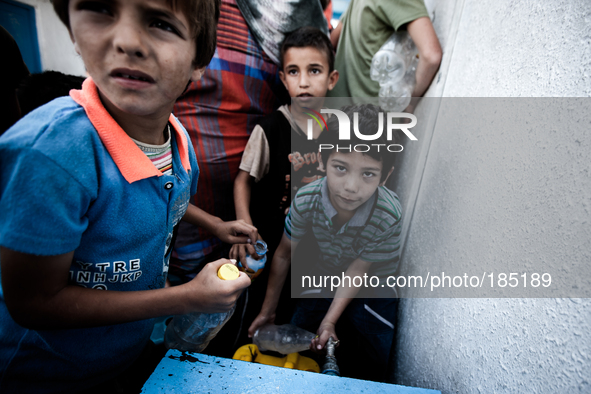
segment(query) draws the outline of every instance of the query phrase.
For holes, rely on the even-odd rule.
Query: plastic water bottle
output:
[[[244,268],[240,262],[238,263],[239,269],[245,272],[249,276],[251,280],[254,280],[257,276],[261,274],[266,263],[267,259],[266,253],[268,252],[267,245],[264,241],[258,240],[254,245],[255,251],[258,256],[263,256],[258,260],[254,259],[251,255],[246,255],[246,264],[248,265],[248,269],[244,269]]]
[[[189,351],[198,353],[204,350],[221,329],[226,322],[230,319],[235,309],[235,304],[229,311],[220,313],[209,313],[197,312],[175,316],[166,328],[164,342],[167,349],[177,349],[181,351]],[[218,271],[218,278],[225,280],[233,280],[239,277],[239,272],[235,265],[229,264],[223,264]]]
[[[418,54],[412,60],[407,69],[407,70],[402,79],[395,83],[386,83],[380,84],[379,97],[379,104],[385,110],[394,112],[404,110],[410,103],[416,83],[416,68],[418,64]]]
[[[269,324],[261,327],[254,333],[253,340],[254,344],[262,351],[269,350],[278,352],[282,354],[288,354],[309,349],[310,344],[312,340],[316,335],[299,327],[290,324],[278,325]]]
[[[372,63],[370,69],[370,78],[375,81],[379,82],[380,84],[389,83],[396,83],[402,79],[406,71],[406,64],[402,53],[391,50],[386,50],[380,49],[374,56],[372,59]]]
[[[370,68],[370,78],[379,83],[380,87],[379,92],[379,102],[381,107],[388,111],[396,112],[405,109],[410,102],[416,83],[416,69],[418,62],[418,51],[408,32],[404,31],[400,31],[393,34],[373,56]]]

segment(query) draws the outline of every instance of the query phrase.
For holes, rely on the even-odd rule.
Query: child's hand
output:
[[[229,254],[229,258],[240,262],[242,266],[245,270],[248,269],[248,265],[246,263],[246,255],[254,253],[254,247],[250,244],[234,244],[230,250]],[[253,255],[256,256],[256,253]]]
[[[196,311],[208,313],[218,313],[230,310],[244,289],[250,285],[251,281],[249,277],[241,271],[238,278],[234,280],[222,280],[217,275],[218,269],[224,264],[236,262],[226,259],[221,259],[216,261],[206,264],[202,270],[195,278],[185,285],[187,290],[187,300],[190,304],[188,306],[189,311]]]
[[[338,341],[338,338],[336,334],[335,327],[334,323],[323,322],[320,326],[317,331],[317,336],[311,341],[310,349],[318,353],[324,348],[329,338],[332,337],[336,341]]]
[[[258,232],[256,228],[242,220],[237,220],[235,221],[223,222],[223,221],[217,224],[213,232],[221,241],[231,244],[245,244],[255,242],[258,238]]]
[[[246,270],[249,268],[246,262],[246,255],[250,255],[254,258],[258,257],[252,244],[234,244],[231,249],[228,256],[232,259],[239,261],[243,268]]]
[[[257,254],[252,242],[247,244],[234,244],[231,249],[229,253],[230,259],[234,259],[240,262],[242,266],[246,269],[248,269],[248,266],[246,262],[246,255],[250,255],[253,259],[258,260],[262,257]],[[262,240],[259,235],[258,240]]]
[[[274,324],[275,319],[276,315],[275,313],[271,313],[267,314],[261,311],[257,317],[254,320],[248,330],[248,337],[251,338],[253,337],[258,328],[264,325],[269,324]]]

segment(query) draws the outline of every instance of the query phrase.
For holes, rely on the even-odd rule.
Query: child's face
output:
[[[325,97],[328,90],[332,90],[338,80],[338,73],[335,69],[330,73],[327,57],[325,53],[313,47],[292,47],[285,52],[283,60],[283,69],[280,73],[280,77],[287,90],[296,103],[303,107],[317,107],[315,98],[320,97]]]
[[[372,196],[380,184],[383,167],[382,162],[374,159],[371,157],[358,152],[346,153],[334,152],[329,157],[326,164],[326,175],[329,194],[329,198],[333,206],[339,214],[349,217],[364,203]]]
[[[167,5],[166,0],[122,0],[100,1],[71,0],[69,4],[70,33],[77,51],[81,55],[88,73],[92,77],[98,88],[105,107],[111,112],[141,116],[163,115],[170,114],[175,101],[183,92],[189,80],[198,80],[201,76],[203,69],[196,68],[193,62],[196,55],[195,41],[187,18],[178,10],[173,10]]]

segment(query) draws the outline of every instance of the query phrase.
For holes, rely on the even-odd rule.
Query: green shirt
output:
[[[422,0],[351,0],[347,10],[339,22],[343,24],[337,49],[335,61],[335,67],[339,72],[340,76],[335,88],[327,93],[327,97],[378,97],[379,83],[370,79],[370,68],[373,56],[393,33],[402,26],[419,18],[429,16]]]

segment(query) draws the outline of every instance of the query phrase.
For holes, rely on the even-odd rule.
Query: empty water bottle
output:
[[[207,313],[197,312],[175,316],[166,328],[164,342],[167,349],[176,349],[182,351],[201,352],[207,347],[209,343],[217,334],[223,326],[231,317],[235,308],[235,304],[229,311],[220,313]],[[223,264],[218,271],[218,277],[224,280],[233,280],[239,277],[239,272],[235,265],[229,264]]]
[[[267,245],[263,240],[259,240],[253,245],[257,255],[262,257],[258,260],[254,259],[251,255],[246,255],[246,264],[248,265],[248,269],[244,269],[244,268],[240,262],[238,263],[239,269],[243,271],[253,280],[262,273],[264,267],[267,260]]]
[[[402,80],[396,83],[391,83],[381,84],[379,92],[379,103],[381,107],[388,111],[395,112],[404,110],[410,103],[416,82],[416,77],[415,75],[418,62],[418,54],[410,64],[408,69]]]
[[[408,32],[403,31],[396,32],[387,40],[373,57],[370,69],[370,76],[372,80],[377,81],[380,85],[379,96],[380,100],[380,104],[385,110],[394,112],[404,110],[410,102],[416,83],[415,73],[418,62],[418,52]]]
[[[278,325],[269,324],[261,327],[256,331],[253,337],[254,344],[262,351],[269,350],[278,352],[282,354],[288,354],[309,349],[310,344],[312,340],[316,335],[310,332],[296,326],[290,324]]]
[[[370,69],[370,78],[375,81],[379,82],[380,84],[387,83],[396,83],[402,79],[406,71],[406,64],[402,54],[398,52],[386,50],[380,50],[374,55]]]

